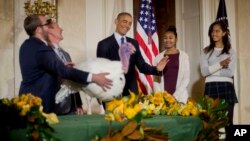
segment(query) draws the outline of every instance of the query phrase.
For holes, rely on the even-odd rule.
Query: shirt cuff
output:
[[[163,72],[161,71],[157,71],[157,75],[160,76],[164,75],[163,74]]]
[[[87,82],[92,82],[92,74],[90,72],[87,78]]]

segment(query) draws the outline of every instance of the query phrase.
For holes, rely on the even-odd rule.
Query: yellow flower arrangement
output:
[[[148,115],[171,115],[190,116],[198,116],[201,110],[201,106],[195,102],[195,101],[190,98],[188,100],[186,104],[181,103],[176,100],[172,95],[165,91],[161,92],[161,91],[149,95],[143,96],[140,102],[142,109],[144,109],[146,110]]]
[[[146,117],[147,113],[145,107],[143,110],[143,104],[139,103],[139,98],[135,93],[131,92],[130,91],[130,96],[126,97],[124,97],[121,99],[115,99],[111,101],[106,104],[106,110],[105,119],[110,122],[110,127],[108,135],[106,137],[102,138],[102,141],[113,141],[134,140],[154,140],[163,141],[168,140],[168,136],[167,133],[163,133],[162,129],[160,128],[156,128],[148,127],[144,124],[141,122],[142,118]],[[126,123],[121,130],[113,132],[112,131],[112,122],[115,121],[121,122],[126,121]],[[161,96],[157,96],[159,97],[150,97],[158,106],[162,105],[163,100]],[[94,140],[98,140],[98,137],[97,139]],[[152,110],[154,109],[153,107]]]
[[[109,121],[117,121],[121,122],[125,120],[134,118],[141,110],[141,108],[140,104],[136,103],[137,101],[137,95],[136,97],[135,93],[131,92],[129,98],[125,97],[121,99],[114,99],[114,100],[107,103],[106,106],[106,112],[105,119]]]
[[[33,96],[32,94],[28,93],[29,94],[24,94],[20,96],[17,96],[11,99],[11,100],[6,98],[0,99],[0,111],[1,115],[0,122],[1,123],[0,130],[6,133],[4,137],[3,138],[7,140],[8,140],[10,131],[13,129],[26,128],[27,132],[26,137],[30,140],[38,141],[43,140],[43,141],[52,140],[57,140],[57,139],[53,137],[52,132],[54,132],[53,128],[48,124],[58,123],[59,121],[56,115],[57,114],[52,113],[48,114],[43,112],[42,101],[39,97]]]
[[[107,103],[107,112],[105,116],[106,120],[110,121],[110,126],[113,120],[119,122],[128,121],[121,130],[114,133],[113,134],[110,127],[109,134],[101,141],[124,140],[122,139],[131,140],[152,140],[152,136],[148,136],[157,130],[161,130],[162,129],[150,128],[152,129],[148,135],[147,131],[148,127],[147,127],[141,123],[141,118],[151,117],[154,115],[182,116],[199,116],[203,122],[203,128],[200,132],[196,139],[196,141],[215,139],[221,134],[218,130],[219,129],[226,126],[227,120],[227,114],[226,110],[227,108],[227,104],[225,100],[219,99],[213,99],[207,96],[201,97],[201,99],[197,102],[190,98],[188,99],[186,103],[181,103],[176,100],[174,96],[165,91],[161,92],[160,91],[152,94],[139,96],[132,92],[130,92],[130,97],[124,97],[121,99],[115,99]],[[160,133],[158,136],[162,138],[162,140],[168,140],[167,133]],[[156,139],[160,141],[161,139]]]

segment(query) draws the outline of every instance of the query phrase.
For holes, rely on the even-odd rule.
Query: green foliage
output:
[[[219,132],[219,129],[224,127],[227,126],[228,122],[227,114],[228,103],[223,99],[218,99],[220,98],[215,99],[205,96],[200,99],[198,103],[202,108],[203,109],[199,116],[201,119],[203,123],[203,128],[196,139],[196,141],[211,141],[218,140],[220,135],[225,133],[222,132]]]
[[[59,140],[52,136],[54,131],[53,129],[46,120],[46,117],[43,116],[43,113],[40,108],[41,108],[41,100],[38,98],[31,95],[24,95],[19,97],[15,97],[11,100],[7,99],[0,99],[0,132],[3,133],[1,137],[4,140],[10,140],[10,133],[12,130],[19,129],[24,129],[26,132],[26,137],[28,141],[57,141]]]

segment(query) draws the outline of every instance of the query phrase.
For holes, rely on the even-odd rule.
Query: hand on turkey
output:
[[[97,74],[93,74],[92,77],[92,82],[94,82],[101,87],[102,87],[103,90],[106,91],[106,89],[110,89],[112,85],[112,80],[107,78],[106,75],[110,74],[108,73],[99,73]]]

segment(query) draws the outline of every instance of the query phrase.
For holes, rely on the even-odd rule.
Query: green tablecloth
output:
[[[99,135],[104,136],[108,133],[109,122],[105,121],[103,115],[87,115],[81,116],[71,115],[66,116],[59,116],[60,123],[52,125],[55,130],[55,136],[63,141],[90,141],[95,135]],[[153,118],[143,119],[147,126],[158,127],[163,126],[164,131],[168,132],[171,141],[193,141],[199,132],[202,128],[202,124],[201,120],[197,117],[191,117],[171,116],[153,116]],[[24,139],[24,132],[17,131],[11,136],[15,141]],[[120,129],[124,123],[113,122],[112,124],[113,129]]]

